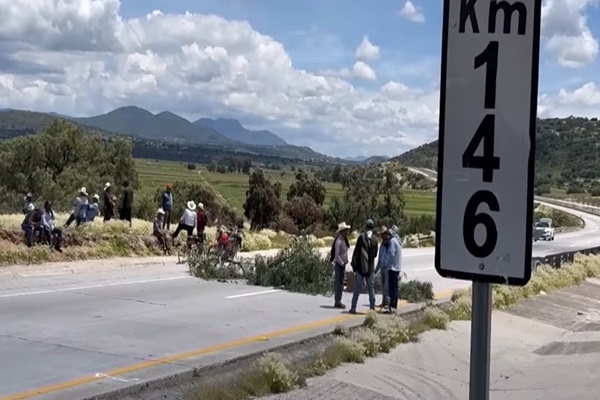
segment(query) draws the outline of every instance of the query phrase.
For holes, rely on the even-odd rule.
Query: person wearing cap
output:
[[[133,189],[130,185],[129,181],[125,180],[123,184],[123,194],[121,206],[120,211],[120,220],[129,222],[130,226],[132,225],[132,212],[134,193]]]
[[[42,216],[42,224],[44,235],[47,239],[51,247],[57,251],[62,253],[61,244],[62,246],[62,230],[56,227],[55,222],[55,215],[53,210],[52,205],[48,200],[44,204],[44,208]]]
[[[335,239],[332,245],[330,256],[330,261],[332,262],[334,269],[334,308],[343,309],[346,307],[342,302],[342,296],[345,274],[346,266],[349,261],[348,256],[350,244],[348,238],[351,227],[344,222],[343,222],[338,225]]]
[[[110,221],[114,214],[114,210],[116,203],[116,198],[112,192],[112,187],[110,182],[107,182],[104,186],[103,212],[104,218],[104,222]]]
[[[356,308],[363,283],[365,281],[369,297],[369,306],[371,310],[375,310],[375,301],[376,303],[374,284],[374,277],[375,263],[378,253],[378,243],[373,231],[375,226],[373,219],[368,219],[364,230],[359,236],[353,252],[351,264],[356,277],[350,312],[352,314],[356,314]]]
[[[188,201],[186,205],[187,206],[183,214],[175,231],[172,236],[174,239],[178,237],[179,233],[183,230],[185,230],[189,239],[192,235],[193,237],[193,232],[196,226],[197,219],[196,210],[196,204],[192,201]]]
[[[153,236],[155,236],[162,247],[165,254],[170,253],[167,237],[164,232],[163,224],[163,220],[165,212],[161,207],[157,212],[156,216],[153,221]]]
[[[388,232],[387,235],[388,246],[387,265],[387,271],[388,275],[387,279],[388,291],[390,300],[389,307],[389,312],[395,313],[397,309],[399,293],[399,282],[401,271],[401,265],[402,247],[398,236],[393,233],[395,232]]]
[[[24,215],[28,215],[30,211],[30,206],[34,206],[34,210],[35,208],[35,207],[33,203],[33,197],[32,193],[27,193],[25,197],[24,196],[24,201],[22,210]]]
[[[203,203],[199,202],[197,205],[197,223],[196,225],[198,238],[200,243],[204,243],[205,239],[205,229],[207,225],[208,219],[204,207]]]
[[[87,212],[88,200],[88,195],[86,187],[82,187],[79,192],[79,194],[76,198],[74,204],[74,208],[73,212],[69,217],[64,226],[66,228],[70,226],[73,221],[76,221],[76,225],[78,226],[85,221],[85,213]]]
[[[166,185],[166,189],[162,195],[162,208],[164,212],[163,223],[162,227],[164,231],[165,228],[170,231],[171,217],[173,206],[173,196],[172,191],[174,186],[170,183]]]
[[[85,222],[92,222],[96,219],[95,218],[99,213],[99,205],[98,203],[100,198],[98,194],[94,194],[92,198],[92,202],[89,206],[86,213],[85,218]]]
[[[382,302],[378,308],[389,308],[390,301],[388,289],[388,265],[389,241],[391,230],[388,230],[386,226],[382,226],[380,232],[382,240],[379,249],[377,264],[376,268],[374,272],[375,276],[380,272],[380,279],[382,287]]]

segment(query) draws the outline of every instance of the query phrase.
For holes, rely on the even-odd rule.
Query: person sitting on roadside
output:
[[[73,212],[69,217],[67,221],[64,226],[66,228],[70,226],[73,221],[76,221],[76,226],[78,226],[83,222],[85,222],[85,214],[86,216],[89,201],[88,200],[88,194],[86,188],[82,187],[79,192],[79,194],[76,198],[74,204],[74,208]]]
[[[183,214],[175,231],[172,236],[175,240],[183,229],[187,232],[188,239],[190,239],[193,235],[194,230],[196,226],[197,219],[196,210],[196,204],[192,201],[187,201],[187,208],[185,209]]]
[[[51,247],[57,251],[62,253],[61,244],[62,246],[62,230],[56,227],[55,222],[55,215],[50,202],[46,201],[44,204],[44,209],[42,217],[42,225],[44,230],[44,234],[48,241]]]
[[[34,210],[35,208],[33,201],[33,197],[32,193],[27,193],[25,197],[24,196],[24,201],[22,210],[24,215],[28,215],[32,210],[30,210],[30,206],[34,206],[33,207]]]
[[[153,221],[153,236],[155,236],[162,247],[165,254],[170,254],[169,246],[166,234],[164,232],[163,223],[163,219],[165,215],[165,212],[161,207],[157,212],[156,216]]]
[[[100,211],[99,208],[99,199],[100,199],[99,195],[95,194],[92,198],[92,202],[87,209],[87,211],[85,215],[85,222],[87,223],[92,222],[95,220],[96,216],[98,216]]]
[[[33,242],[34,234],[37,232],[42,233],[41,226],[41,214],[40,210],[36,210],[34,204],[30,203],[28,206],[27,212],[21,226],[25,234],[26,243],[28,247],[33,247]],[[42,234],[38,234],[38,242],[41,242]]]

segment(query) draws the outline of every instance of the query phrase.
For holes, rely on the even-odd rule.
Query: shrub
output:
[[[264,234],[260,233],[255,233],[257,234],[246,235],[242,243],[242,251],[248,251],[267,250],[271,248],[272,244],[270,238]]]
[[[450,318],[448,314],[442,310],[436,307],[428,307],[424,312],[422,319],[424,324],[429,328],[434,329],[445,330],[450,321]]]
[[[290,291],[311,294],[330,295],[333,285],[333,275],[329,261],[321,256],[319,252],[307,237],[301,237],[292,243],[288,249],[281,250],[276,256],[268,257],[256,256],[254,260],[253,272],[249,277],[248,283],[259,286],[280,287]]]
[[[366,350],[363,344],[353,340],[349,338],[339,336],[335,337],[332,351],[339,354],[340,362],[359,363],[364,363],[365,359],[365,354]]]
[[[256,368],[259,374],[263,376],[267,383],[272,393],[281,393],[289,391],[299,386],[299,378],[298,374],[290,369],[288,364],[280,353],[269,353],[262,357],[257,363]]]
[[[373,330],[369,328],[362,328],[356,330],[352,332],[350,339],[360,344],[364,347],[364,355],[367,357],[372,357],[378,354],[380,350],[379,338]]]
[[[399,298],[406,300],[411,303],[417,303],[429,301],[433,300],[435,296],[433,290],[433,284],[430,282],[426,282],[415,280],[410,280],[406,282],[400,282],[399,289]]]

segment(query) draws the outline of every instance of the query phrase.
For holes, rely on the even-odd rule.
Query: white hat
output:
[[[25,197],[25,199],[33,197],[32,193],[30,192],[28,192]]]
[[[161,208],[160,207],[157,211],[157,214],[162,215],[166,214],[165,213],[165,211]]]
[[[344,222],[343,222],[339,224],[336,233],[339,233],[343,231],[351,229],[351,227]]]
[[[80,193],[85,195],[88,196],[87,189],[84,187],[83,186],[80,190]]]
[[[35,207],[33,203],[30,203],[27,208],[29,212],[30,211],[32,211],[36,208]]]
[[[93,197],[93,199],[99,200],[100,198],[98,194],[94,194]]]
[[[203,203],[199,202],[197,205],[197,207],[201,209],[202,210],[204,210],[204,206]]]
[[[104,186],[105,191],[107,188],[111,186],[110,182],[106,182]]]
[[[187,208],[190,210],[195,211],[196,209],[196,204],[192,201],[188,201],[187,204]]]

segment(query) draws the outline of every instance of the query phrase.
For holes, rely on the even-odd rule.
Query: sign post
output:
[[[470,400],[489,400],[490,347],[492,300],[492,283],[525,286],[531,277],[531,269],[535,135],[537,107],[541,7],[542,0],[444,0],[438,164],[438,181],[435,267],[441,276],[473,281],[472,302]]]

